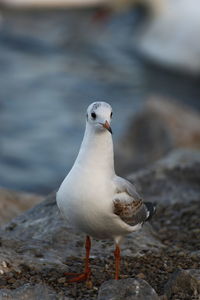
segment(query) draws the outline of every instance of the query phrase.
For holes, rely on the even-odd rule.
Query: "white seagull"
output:
[[[99,239],[113,239],[116,245],[114,253],[115,259],[115,279],[119,279],[120,253],[120,242],[123,236],[140,229],[145,221],[149,220],[153,214],[155,209],[152,203],[145,203],[137,192],[134,185],[125,179],[120,177],[115,174],[112,132],[110,125],[112,117],[112,108],[107,102],[94,102],[87,108],[86,127],[84,136],[79,153],[71,170],[62,183],[57,193],[57,204],[62,214],[73,227],[86,234],[86,241],[85,246],[86,250],[85,271],[81,274],[67,273],[72,277],[67,282],[75,282],[89,279],[91,274],[89,259],[91,245],[90,236]]]

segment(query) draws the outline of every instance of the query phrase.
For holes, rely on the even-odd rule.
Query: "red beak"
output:
[[[105,128],[112,134],[112,130],[109,123],[108,122],[107,120],[104,124],[101,125]]]

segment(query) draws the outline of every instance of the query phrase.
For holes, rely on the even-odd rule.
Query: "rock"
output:
[[[189,108],[181,106],[177,103],[168,100],[153,97],[146,102],[146,105],[142,111],[135,116],[132,122],[127,130],[127,134],[122,139],[119,143],[116,150],[116,170],[120,173],[128,174],[132,171],[148,165],[161,158],[174,149],[181,148],[200,149],[200,115],[196,112]]]
[[[159,203],[159,205],[167,205],[177,203],[189,203],[192,201],[199,201],[200,189],[200,151],[188,150],[179,149],[172,152],[167,156],[163,159],[159,161],[149,168],[128,176],[129,180],[135,183],[138,189],[146,200]]]
[[[65,263],[67,257],[82,257],[84,254],[83,247],[84,245],[85,235],[76,232],[65,223],[58,210],[55,199],[55,194],[51,194],[46,200],[4,226],[0,232],[1,245],[0,252],[0,266],[2,265],[2,261],[6,261],[14,270],[18,270],[22,263],[28,266],[32,269],[39,271],[45,268],[57,268],[61,271],[65,272],[69,271],[67,266]],[[124,255],[140,255],[140,251],[147,250],[157,251],[163,246],[156,235],[156,234],[149,224],[146,224],[140,232],[134,233],[127,236],[122,245],[122,250],[124,250]],[[103,250],[106,257],[110,256],[113,252],[114,246],[112,241],[101,241],[101,242],[93,240],[92,247],[92,255],[95,257],[101,257]],[[2,266],[0,269],[5,270]]]
[[[0,3],[7,8],[26,9],[45,9],[43,8],[50,9],[57,9],[66,8],[70,9],[75,8],[94,7],[98,7],[103,5],[105,1],[99,0],[60,0],[56,1],[48,0],[41,0],[43,1],[38,0],[32,1],[34,0],[1,0]]]
[[[197,256],[187,254],[184,250],[184,243],[189,243],[185,250],[192,253],[197,249],[198,224],[199,217],[195,215],[198,206],[200,194],[200,155],[198,151],[177,150],[147,169],[130,175],[130,179],[136,182],[137,187],[142,193],[146,201],[153,201],[158,203],[157,215],[152,220],[156,233],[150,224],[146,224],[141,231],[126,236],[122,245],[122,258],[121,275],[138,276],[138,280],[145,279],[155,288],[159,282],[158,291],[161,291],[160,282],[166,282],[168,273],[172,272],[177,258],[178,264],[183,262],[182,267],[197,269],[199,260]],[[91,259],[94,283],[91,294],[81,284],[78,289],[65,283],[64,272],[80,272],[83,266],[84,249],[84,234],[76,233],[61,217],[55,201],[55,194],[51,194],[47,199],[0,228],[0,287],[16,288],[30,281],[34,283],[43,282],[63,291],[65,295],[73,298],[82,299],[79,295],[87,295],[89,299],[93,299],[98,287],[103,281],[113,277],[114,271],[114,265],[113,252],[114,248],[113,241],[92,241]],[[177,231],[180,227],[184,234],[177,236]],[[163,205],[160,216],[158,212]]]
[[[190,256],[195,259],[196,258],[198,258],[200,261],[200,250],[196,250],[198,251],[194,251],[190,253]]]
[[[200,54],[200,44],[197,38],[199,34],[200,22],[200,5],[198,0],[194,0],[168,1],[156,0],[150,1],[140,0],[136,2],[141,3],[148,8],[150,8],[149,20],[138,31],[138,38],[135,42],[137,49],[141,53],[147,58],[157,64],[165,67],[165,68],[174,70],[185,73],[199,74],[200,70],[200,64],[199,60]]]
[[[42,201],[43,197],[38,195],[30,194],[21,192],[13,191],[2,188],[0,188],[0,226],[4,224],[24,211],[28,210],[29,209],[37,204]]]
[[[3,289],[0,290],[0,300],[35,300],[39,299],[46,300],[55,300],[59,298],[56,296],[56,292],[51,289],[48,287],[42,284],[33,285],[29,284],[27,284],[19,288],[13,290]]]
[[[79,257],[83,257],[84,235],[77,233],[70,228],[61,217],[55,201],[55,196],[53,193],[44,201],[15,219],[0,229],[0,237],[1,245],[0,252],[1,256],[0,267],[4,261],[14,269],[18,270],[22,262],[31,268],[39,270],[43,268],[49,268],[54,267],[67,272],[66,257],[74,256]],[[156,202],[165,206],[174,203],[180,202],[189,203],[194,200],[198,201],[200,193],[200,189],[199,185],[200,179],[200,156],[198,152],[194,156],[194,152],[177,150],[173,153],[150,168],[129,176],[129,179],[135,182],[139,191],[143,194],[145,200]],[[138,256],[144,250],[158,251],[163,246],[157,235],[149,224],[146,224],[140,232],[127,235],[122,246],[122,255]],[[103,250],[106,257],[113,253],[113,241],[102,241],[100,242],[93,240],[92,255],[95,257],[101,257]],[[2,266],[0,269],[4,270],[7,269]]]
[[[199,299],[200,295],[200,269],[193,269],[185,270],[179,269],[173,273],[171,277],[165,286],[164,291],[169,300],[172,295],[178,295],[180,292],[180,295],[185,295],[185,299]]]
[[[115,280],[111,280],[104,282],[100,288],[98,296],[98,300],[137,300],[159,300],[158,296],[153,288],[145,281],[141,279],[138,279],[129,278],[125,279],[122,279],[117,281]]]

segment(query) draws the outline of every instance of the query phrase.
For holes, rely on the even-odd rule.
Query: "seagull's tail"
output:
[[[144,202],[145,205],[147,210],[147,217],[145,221],[145,222],[150,220],[155,213],[156,211],[156,207],[155,203],[148,202]]]

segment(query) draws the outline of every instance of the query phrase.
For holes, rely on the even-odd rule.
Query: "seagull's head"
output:
[[[107,130],[112,134],[112,130],[110,126],[111,121],[112,117],[112,109],[110,105],[108,103],[104,102],[95,102],[91,104],[90,104],[87,110],[87,121],[97,132],[101,132]]]

